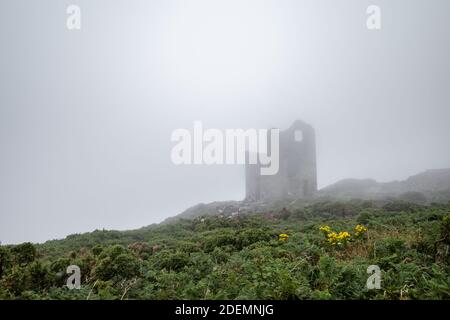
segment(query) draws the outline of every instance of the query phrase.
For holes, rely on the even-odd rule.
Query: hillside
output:
[[[349,199],[354,198],[375,200],[376,199],[404,198],[406,200],[420,202],[439,202],[446,203],[450,198],[450,169],[439,169],[435,170],[429,170],[410,177],[403,181],[396,181],[384,183],[379,183],[372,179],[346,179],[324,188],[319,191],[319,196],[325,196],[337,198],[344,198]]]
[[[179,219],[200,217],[201,216],[227,216],[240,214],[259,213],[263,212],[268,213],[275,213],[285,208],[293,210],[302,207],[325,201],[348,201],[356,199],[377,201],[382,204],[394,200],[401,200],[414,203],[423,204],[436,202],[437,203],[447,203],[450,199],[450,169],[441,169],[437,170],[429,170],[410,177],[403,181],[396,181],[385,183],[380,183],[373,179],[345,179],[319,190],[315,197],[308,199],[282,199],[278,201],[269,203],[262,201],[257,202],[239,201],[218,201],[206,204],[202,203],[189,208],[176,216],[166,219],[165,223],[177,221]]]
[[[41,244],[27,243],[15,246],[0,246],[0,299],[450,299],[450,169],[426,171],[402,181],[379,183],[374,180],[344,180],[321,190],[316,197],[309,199],[286,199],[271,203],[238,201],[224,201],[197,205],[161,224],[154,224],[137,230],[123,231],[98,230],[88,233],[71,235],[62,240],[54,240]],[[370,290],[366,288],[367,268],[375,264],[381,269],[382,285],[380,290]],[[71,264],[80,267],[82,284],[80,289],[69,290],[66,285],[67,277],[66,270]]]
[[[450,299],[450,204],[421,205],[400,201],[392,201],[381,206],[371,201],[330,202],[322,201],[293,210],[224,216],[206,216],[163,224],[125,232],[99,230],[91,233],[70,236],[63,240],[49,242],[39,245],[0,246],[0,299],[244,299]],[[378,290],[366,289],[367,269],[369,265],[378,265],[382,273],[382,287]],[[81,268],[81,289],[70,290],[65,286],[67,278],[65,271],[70,264]]]

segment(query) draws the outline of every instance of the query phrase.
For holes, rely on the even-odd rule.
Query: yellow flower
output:
[[[351,239],[351,235],[348,231],[344,231],[337,233],[333,231],[332,231],[330,227],[325,225],[325,226],[320,227],[319,230],[323,232],[326,238],[326,241],[332,245],[344,245]]]
[[[279,241],[286,241],[289,237],[289,235],[285,234],[280,234],[279,237]]]
[[[331,228],[328,226],[327,225],[320,227],[320,228],[319,230],[325,233],[327,233],[331,232]]]
[[[346,231],[342,232],[341,233],[340,231],[339,236],[341,239],[345,239],[350,238],[350,234]]]
[[[355,232],[359,233],[363,233],[369,230],[368,229],[368,228],[362,225],[357,225],[355,228]]]
[[[365,233],[368,231],[368,228],[362,225],[357,224],[359,225],[355,226],[355,237],[357,238],[361,238],[364,234]]]
[[[347,243],[351,236],[347,231],[342,231],[344,232],[335,233],[337,232],[332,232],[328,233],[327,237],[327,241],[331,244],[334,245],[343,245]]]
[[[331,232],[327,234],[328,238],[334,238],[338,236],[339,235],[335,232]]]

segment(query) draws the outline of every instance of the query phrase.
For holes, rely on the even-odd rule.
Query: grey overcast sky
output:
[[[307,0],[37,0],[1,0],[0,9],[0,239],[3,243],[38,242],[97,229],[131,229],[158,222],[200,202],[244,198],[244,170],[242,166],[174,166],[170,158],[172,131],[178,128],[192,129],[194,120],[201,120],[208,129],[287,127],[296,119],[305,120],[316,128],[319,188],[345,178],[374,178],[380,181],[402,179],[427,169],[450,167],[450,2],[446,0]],[[66,27],[66,9],[71,3],[81,7],[81,31],[69,31]],[[366,29],[367,6],[380,5],[382,29],[375,31]]]

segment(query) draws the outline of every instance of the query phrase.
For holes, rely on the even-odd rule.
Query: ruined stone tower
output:
[[[246,164],[246,200],[250,201],[288,199],[297,199],[308,198],[314,195],[317,190],[316,155],[315,144],[315,133],[313,127],[301,121],[297,120],[292,124],[290,128],[284,131],[280,131],[279,156],[280,161],[278,174],[272,175],[260,175],[260,164]]]

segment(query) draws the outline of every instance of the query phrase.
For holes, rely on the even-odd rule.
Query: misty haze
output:
[[[325,299],[450,299],[450,229],[450,1],[362,0],[97,0],[49,1],[2,0],[0,12],[0,299],[73,299],[280,300]]]
[[[317,180],[319,189],[345,178],[372,178],[382,182],[405,179],[424,170],[450,167],[449,135],[450,62],[448,3],[441,0],[430,6],[418,1],[397,1],[384,3],[382,30],[372,31],[366,28],[366,2],[344,1],[345,5],[329,1],[282,1],[282,5],[274,1],[134,1],[129,6],[123,1],[96,1],[83,3],[82,29],[72,33],[65,28],[65,3],[6,1],[0,14],[0,32],[2,40],[1,87],[0,233],[3,243],[41,241],[96,229],[129,229],[161,221],[197,203],[219,200],[242,200],[245,196],[244,166],[176,166],[170,161],[171,131],[181,127],[191,128],[193,121],[200,120],[210,128],[288,128],[297,118],[310,123],[317,132]]]

